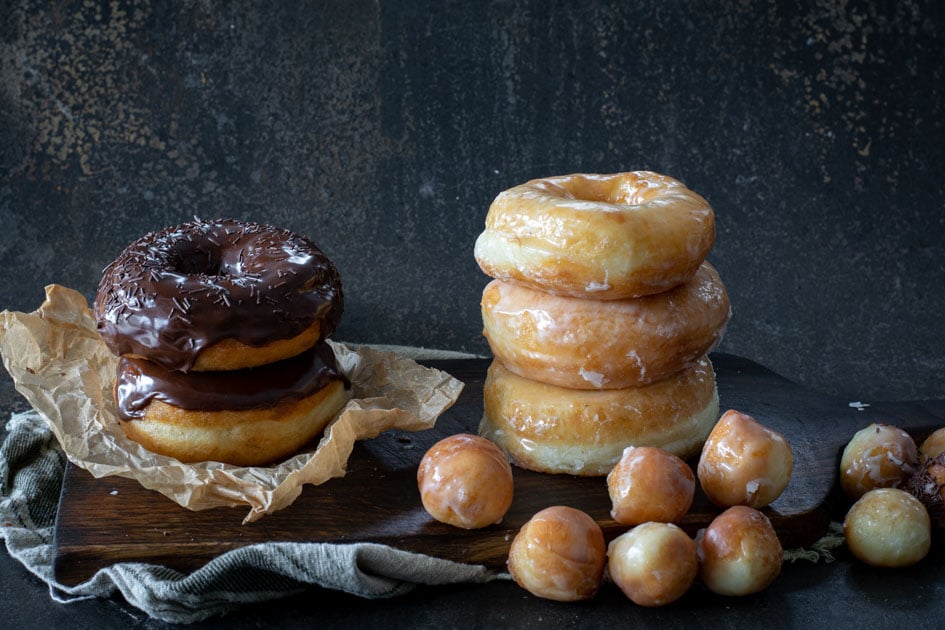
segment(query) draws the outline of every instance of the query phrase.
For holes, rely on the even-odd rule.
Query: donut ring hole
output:
[[[209,238],[198,239],[176,243],[168,252],[169,258],[167,266],[173,273],[198,279],[233,280],[245,276],[267,276],[267,266],[274,260],[281,260],[290,274],[292,269],[309,264],[312,258],[290,244],[280,245],[271,239],[263,238],[248,238],[244,237],[241,242],[216,242]],[[310,283],[312,286],[323,278],[313,277]]]
[[[238,274],[238,269],[234,268],[232,261],[224,261],[222,249],[217,247],[209,247],[193,242],[185,242],[176,247],[170,268],[176,273],[187,276],[207,276],[224,277]]]
[[[549,191],[566,198],[620,206],[640,206],[649,203],[666,187],[657,182],[639,177],[634,173],[626,173],[615,177],[599,178],[576,176],[564,180],[557,184],[548,183]]]

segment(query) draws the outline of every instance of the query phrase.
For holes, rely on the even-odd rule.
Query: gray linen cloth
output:
[[[315,587],[331,589],[368,598],[386,598],[402,595],[420,585],[485,582],[499,577],[482,566],[466,565],[406,552],[376,544],[269,543],[247,546],[224,554],[188,575],[164,567],[137,563],[118,563],[98,571],[91,579],[74,587],[56,583],[53,571],[53,536],[58,502],[66,459],[53,435],[37,412],[30,411],[12,415],[6,426],[7,433],[0,448],[0,537],[4,540],[9,554],[49,586],[51,598],[62,603],[120,593],[130,604],[157,619],[177,623],[191,623],[227,613],[243,604],[272,600]]]

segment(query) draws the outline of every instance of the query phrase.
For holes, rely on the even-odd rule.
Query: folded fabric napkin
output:
[[[332,589],[368,598],[386,598],[401,595],[420,585],[487,582],[501,576],[483,567],[467,565],[402,551],[376,544],[268,543],[244,547],[224,554],[188,575],[164,567],[137,563],[120,563],[102,569],[86,582],[70,587],[57,583],[53,571],[53,532],[66,459],[53,435],[37,412],[30,411],[12,415],[6,426],[7,434],[0,448],[0,536],[5,542],[8,552],[48,586],[53,600],[63,603],[96,597],[107,597],[119,592],[131,605],[160,620],[177,623],[191,623],[228,612],[242,604],[272,600],[315,587]]]

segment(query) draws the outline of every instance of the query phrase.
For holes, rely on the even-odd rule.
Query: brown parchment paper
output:
[[[188,464],[149,451],[127,438],[119,426],[112,390],[118,362],[96,331],[93,315],[83,294],[59,285],[48,285],[44,302],[34,313],[0,312],[0,355],[18,390],[46,420],[70,461],[97,477],[116,475],[133,478],[148,489],[156,490],[190,510],[246,505],[251,508],[243,523],[250,522],[290,505],[301,492],[304,484],[318,484],[345,474],[347,460],[357,440],[375,437],[388,429],[413,431],[431,428],[440,414],[454,404],[464,385],[445,372],[425,367],[397,353],[331,342],[340,368],[352,382],[352,399],[333,420],[316,447],[270,467],[239,467],[216,462]]]

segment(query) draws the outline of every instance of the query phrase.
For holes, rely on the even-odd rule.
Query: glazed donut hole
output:
[[[468,434],[456,434],[440,440],[427,451],[421,461],[416,474],[423,507],[435,520],[465,529],[477,529],[500,522],[511,505],[513,497],[513,479],[511,467],[506,455],[493,443],[485,438]]]
[[[697,556],[700,564],[699,574],[702,581],[710,591],[723,595],[740,596],[756,593],[768,587],[780,573],[783,560],[783,549],[772,525],[767,517],[756,509],[745,506],[735,506],[729,508],[713,520],[707,528],[699,531],[696,537]]]
[[[681,529],[672,523],[647,522],[639,525],[612,540],[607,551],[608,575],[627,597],[638,605],[650,607],[662,606],[677,600],[687,592],[698,574],[698,565],[695,542]]]
[[[930,434],[922,443],[918,448],[920,456],[923,461],[933,459],[945,451],[945,426]]]
[[[698,479],[703,490],[711,502],[720,507],[745,505],[756,508],[767,506],[780,496],[789,484],[793,469],[793,451],[787,439],[781,434],[763,425],[750,415],[734,410],[728,410],[721,417],[709,435],[703,447],[697,468]]]
[[[840,464],[840,480],[843,491],[851,499],[855,501],[871,489],[897,487],[916,471],[919,463],[918,450],[912,437],[902,429],[888,424],[873,423],[855,433],[844,449]]]
[[[515,582],[523,588],[538,597],[559,601],[576,601],[589,599],[595,595],[602,581],[607,555],[604,537],[600,527],[586,512],[566,506],[553,506],[536,513],[520,530],[513,540],[510,548],[507,567]]]
[[[849,550],[859,560],[872,566],[892,568],[910,566],[922,560],[928,553],[931,543],[931,526],[928,512],[922,503],[906,491],[894,488],[876,488],[863,494],[849,510],[844,521],[844,533]]]
[[[670,523],[684,516],[691,506],[695,491],[695,476],[689,466],[678,456],[656,447],[630,447],[625,448],[621,458],[607,476],[607,484],[612,506],[611,515],[614,520],[625,525],[636,525],[650,521]]]

